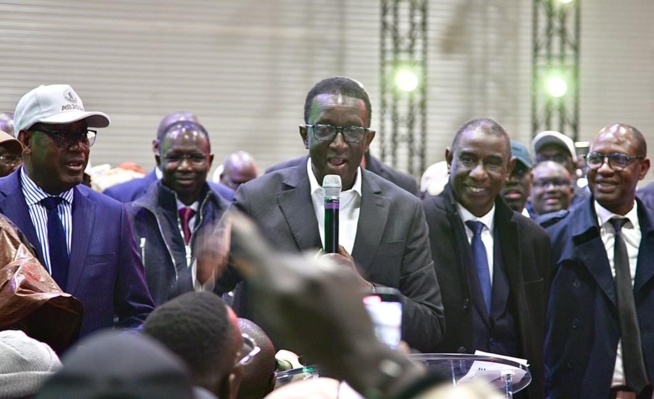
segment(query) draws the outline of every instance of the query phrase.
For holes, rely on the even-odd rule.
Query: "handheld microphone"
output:
[[[324,230],[325,234],[324,241],[325,248],[323,249],[327,253],[337,253],[339,245],[339,216],[341,183],[341,179],[339,175],[326,175],[323,180],[324,202]]]

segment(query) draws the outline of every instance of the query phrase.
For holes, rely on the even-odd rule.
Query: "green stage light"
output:
[[[547,78],[546,83],[545,81],[546,86],[546,90],[549,95],[556,98],[563,97],[567,93],[568,85],[566,81],[563,77],[556,75]]]
[[[406,92],[413,92],[419,85],[420,81],[416,73],[412,68],[406,67],[401,67],[396,71],[394,79],[395,85],[399,90]]]

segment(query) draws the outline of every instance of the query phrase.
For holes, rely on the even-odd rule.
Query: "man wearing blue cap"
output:
[[[504,186],[501,193],[508,205],[515,211],[522,214],[527,217],[530,216],[525,207],[530,194],[532,177],[531,171],[532,165],[528,149],[525,145],[517,141],[511,140],[511,156],[516,159],[515,166],[508,180]]]

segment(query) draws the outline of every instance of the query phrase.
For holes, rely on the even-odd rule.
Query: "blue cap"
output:
[[[528,148],[523,144],[517,141],[511,140],[511,152],[513,157],[514,157],[525,166],[528,168],[532,168],[532,163]]]

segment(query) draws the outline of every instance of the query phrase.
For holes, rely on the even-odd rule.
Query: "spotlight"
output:
[[[406,92],[411,92],[415,90],[418,86],[420,82],[418,77],[416,73],[412,68],[408,67],[401,67],[396,71],[394,79],[395,85],[399,90]]]
[[[549,76],[546,81],[546,88],[547,92],[550,96],[558,98],[563,96],[567,93],[568,85],[566,81],[563,77],[559,76]]]

